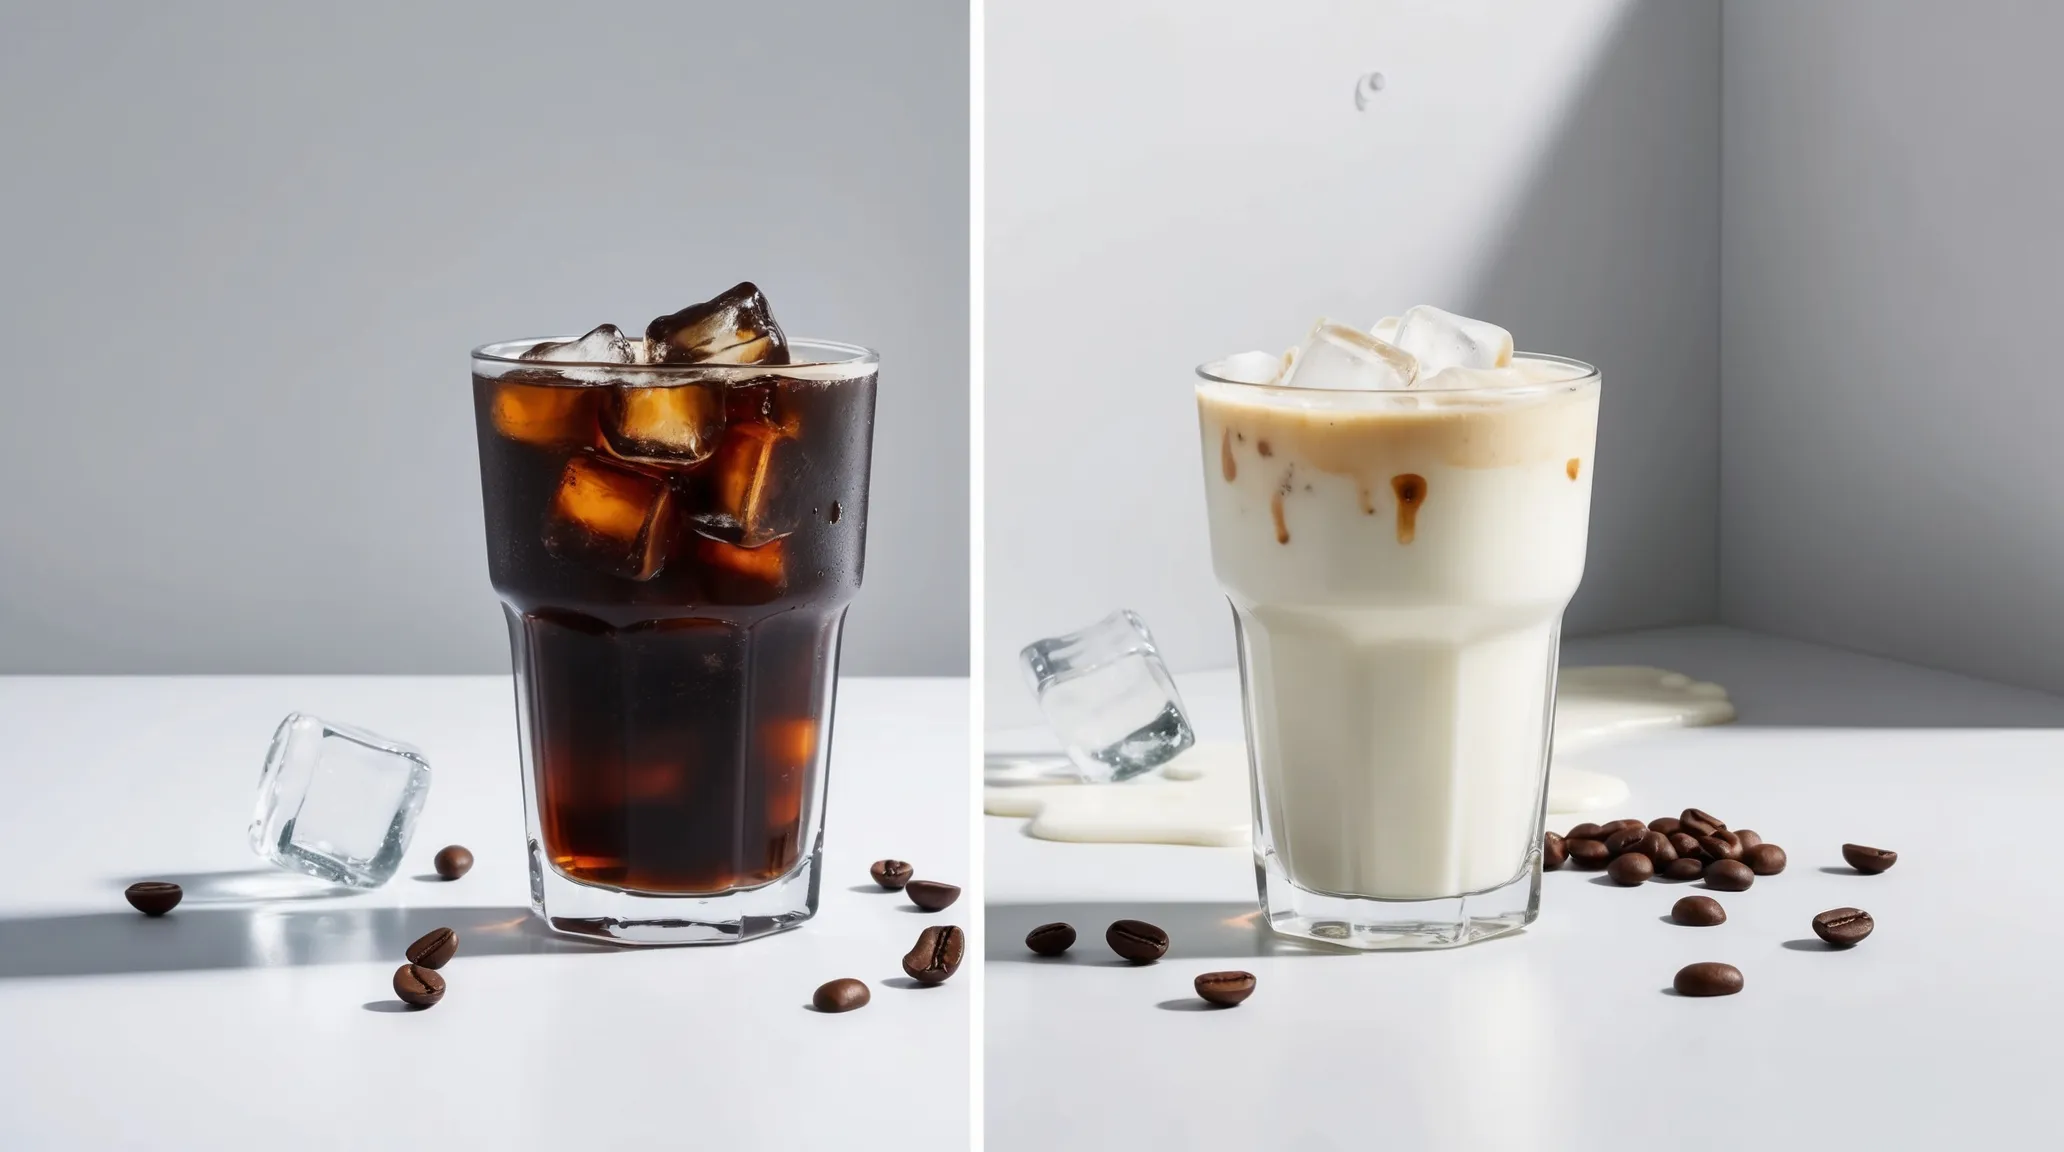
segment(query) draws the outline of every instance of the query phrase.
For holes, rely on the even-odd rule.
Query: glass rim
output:
[[[1239,380],[1213,374],[1210,369],[1231,359],[1222,357],[1197,366],[1194,373],[1205,382],[1284,395],[1350,395],[1354,396],[1417,395],[1459,399],[1494,397],[1528,397],[1563,391],[1572,391],[1600,380],[1599,369],[1584,361],[1550,354],[1515,351],[1512,358],[1546,362],[1578,370],[1579,376],[1495,387],[1376,389],[1345,389],[1304,387]]]
[[[578,340],[577,335],[497,341],[477,346],[470,352],[473,360],[499,365],[556,372],[569,369],[645,375],[686,374],[707,377],[711,374],[746,376],[782,375],[786,369],[854,369],[878,366],[879,354],[873,349],[856,344],[812,338],[798,338],[787,341],[792,354],[798,349],[811,350],[808,356],[782,365],[693,363],[683,364],[629,364],[581,361],[543,361],[522,359],[521,353],[544,343]]]

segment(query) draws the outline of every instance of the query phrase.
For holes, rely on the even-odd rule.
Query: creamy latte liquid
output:
[[[1570,362],[1521,355],[1512,362],[1526,384],[1461,391],[1358,392],[1270,387],[1205,379],[1198,396],[1213,562],[1237,617],[1259,831],[1291,883],[1315,893],[1389,900],[1442,899],[1503,886],[1525,870],[1539,837],[1561,615],[1579,583],[1584,563],[1599,394],[1596,372]]]

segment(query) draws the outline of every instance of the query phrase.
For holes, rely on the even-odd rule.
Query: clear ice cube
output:
[[[720,384],[691,382],[658,387],[637,387],[622,383],[613,388],[604,407],[602,425],[611,453],[622,458],[659,464],[692,465],[705,459],[716,449],[724,428],[723,401]]]
[[[1280,355],[1254,350],[1234,354],[1207,366],[1205,370],[1218,379],[1250,384],[1267,385],[1275,383],[1283,376],[1294,357],[1294,352]]]
[[[257,804],[249,832],[254,851],[278,866],[351,887],[374,888],[384,884],[396,871],[409,845],[431,781],[430,766],[418,748],[364,730],[299,713],[289,714],[275,732],[261,777]]]
[[[1429,305],[1419,305],[1406,310],[1390,342],[1416,358],[1423,373],[1434,373],[1451,367],[1486,369],[1510,365],[1514,347],[1511,333],[1497,325],[1448,312]]]
[[[789,363],[786,339],[765,297],[752,282],[743,282],[714,298],[651,321],[645,335],[652,363],[768,364],[777,365]]]
[[[1419,365],[1410,354],[1363,331],[1322,319],[1315,325],[1280,381],[1284,385],[1301,388],[1367,391],[1387,391],[1410,388],[1416,380]]]
[[[1387,343],[1395,344],[1397,331],[1401,323],[1401,317],[1387,316],[1382,318],[1370,328],[1370,334]]]
[[[558,558],[633,580],[649,580],[660,571],[666,561],[672,491],[662,475],[586,453],[569,457],[547,514],[542,539],[547,551]]]
[[[559,448],[589,445],[596,440],[598,389],[582,385],[528,383],[518,380],[497,381],[491,405],[492,422],[497,431],[508,439],[539,447]]]
[[[712,461],[706,505],[691,513],[690,519],[699,534],[745,548],[756,548],[791,534],[801,521],[804,486],[796,482],[803,458],[790,430],[771,423],[744,420],[728,427]]]
[[[620,375],[598,365],[637,365],[645,362],[647,354],[645,342],[630,339],[612,324],[602,324],[581,337],[571,341],[546,342],[536,345],[521,355],[522,360],[565,366],[557,369],[555,375],[587,384],[606,383]]]
[[[1049,726],[1084,779],[1093,782],[1119,782],[1156,769],[1196,742],[1175,686],[1140,615],[1123,609],[1078,632],[1035,642],[1021,650],[1022,669]]]

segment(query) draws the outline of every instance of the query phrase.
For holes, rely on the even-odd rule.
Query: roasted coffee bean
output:
[[[1753,884],[1754,874],[1749,866],[1737,860],[1721,859],[1707,864],[1703,871],[1704,880],[1708,887],[1716,890],[1734,892],[1747,890]]]
[[[1688,808],[1682,812],[1679,818],[1682,830],[1689,832],[1697,836],[1706,836],[1726,828],[1725,823],[1708,813],[1696,808]]]
[[[904,888],[905,894],[914,905],[927,912],[937,912],[953,904],[960,894],[960,888],[954,885],[928,880],[909,880]]]
[[[851,978],[841,978],[827,982],[816,989],[812,998],[813,1008],[822,1013],[841,1013],[857,1009],[868,1004],[872,994],[864,982]]]
[[[1663,834],[1667,836],[1680,830],[1681,821],[1676,817],[1664,816],[1649,822],[1648,827],[1652,830]]]
[[[885,890],[899,890],[904,888],[913,877],[913,868],[908,862],[892,859],[884,859],[874,862],[870,867],[870,874],[875,883]]]
[[[1722,861],[1737,860],[1741,854],[1738,846],[1716,836],[1709,835],[1700,837],[1698,841],[1699,855],[1709,861]]]
[[[426,1008],[434,1005],[440,1001],[445,991],[445,982],[439,973],[431,969],[411,963],[402,965],[394,974],[392,984],[396,996],[404,1002],[418,1008]]]
[[[1160,959],[1167,951],[1170,942],[1167,933],[1155,925],[1137,920],[1124,919],[1113,922],[1107,929],[1106,940],[1109,947],[1120,957],[1137,964],[1149,963]]]
[[[1845,907],[1824,911],[1812,919],[1812,929],[1821,940],[1838,947],[1852,947],[1870,935],[1874,928],[1874,921],[1868,913],[1856,908]]]
[[[1843,844],[1842,849],[1843,858],[1857,871],[1867,874],[1881,873],[1893,866],[1897,859],[1897,852],[1854,844]]]
[[[965,944],[965,933],[959,926],[930,926],[921,932],[912,950],[902,960],[903,969],[910,978],[926,985],[935,985],[943,982],[954,974],[962,962]]]
[[[1565,843],[1562,837],[1552,832],[1545,832],[1543,837],[1542,866],[1545,871],[1558,870],[1563,867],[1567,857]]]
[[[1756,875],[1763,876],[1775,875],[1783,871],[1787,862],[1786,854],[1780,846],[1770,843],[1759,842],[1752,847],[1745,848],[1741,858],[1752,870]]]
[[[1659,869],[1677,859],[1677,854],[1668,837],[1659,832],[1647,831],[1629,851],[1636,852],[1648,857],[1655,866]]]
[[[1026,946],[1034,953],[1045,956],[1054,956],[1065,952],[1076,942],[1077,934],[1072,925],[1064,922],[1055,922],[1036,927],[1028,933],[1025,939]]]
[[[1608,851],[1616,857],[1630,850],[1648,834],[1644,828],[1640,830],[1621,828],[1610,835],[1605,842]]]
[[[1591,839],[1572,839],[1565,841],[1565,848],[1570,865],[1583,870],[1597,870],[1605,867],[1612,855],[1603,842]]]
[[[1680,858],[1697,858],[1699,854],[1698,838],[1689,833],[1680,831],[1668,835],[1673,847]]]
[[[440,850],[434,858],[433,866],[437,875],[446,880],[455,880],[469,872],[474,863],[474,855],[466,848],[459,845],[450,845]]]
[[[459,944],[457,932],[448,927],[439,927],[424,935],[407,948],[405,955],[409,963],[425,969],[441,969],[454,955]]]
[[[1250,973],[1243,971],[1223,971],[1201,974],[1194,979],[1194,987],[1198,996],[1208,1002],[1224,1006],[1238,1005],[1249,997],[1255,988],[1256,978]]]
[[[1756,831],[1749,829],[1735,830],[1735,837],[1745,853],[1750,849],[1764,842]]]
[[[1688,881],[1700,878],[1706,865],[1695,857],[1679,857],[1664,868],[1662,874],[1664,878],[1676,881]]]
[[[130,885],[125,891],[125,898],[137,910],[150,917],[160,917],[175,908],[183,899],[183,890],[178,884],[167,882],[140,882]]]
[[[1604,826],[1608,834],[1615,829],[1627,829],[1639,831],[1647,829],[1645,823],[1635,818],[1623,818],[1610,822]]]
[[[1673,987],[1680,995],[1692,997],[1730,996],[1741,991],[1744,985],[1742,973],[1732,965],[1715,962],[1702,962],[1686,966],[1677,973],[1673,981]]]
[[[1586,822],[1571,828],[1565,836],[1565,840],[1579,840],[1600,839],[1605,832],[1599,824]]]
[[[1670,916],[1674,923],[1689,926],[1716,926],[1726,921],[1725,909],[1715,899],[1700,895],[1682,897],[1673,905]]]
[[[1649,857],[1630,851],[1613,860],[1607,870],[1608,876],[1618,885],[1631,887],[1644,883],[1654,875],[1654,867]]]

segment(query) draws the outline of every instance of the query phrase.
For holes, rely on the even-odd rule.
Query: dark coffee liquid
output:
[[[511,634],[527,789],[533,789],[541,852],[560,873],[577,881],[650,893],[713,894],[777,881],[817,848],[804,840],[822,803],[839,640],[844,611],[861,583],[875,377],[822,382],[772,376],[685,385],[697,395],[568,382],[544,365],[499,378],[474,377],[491,580],[505,604]]]

